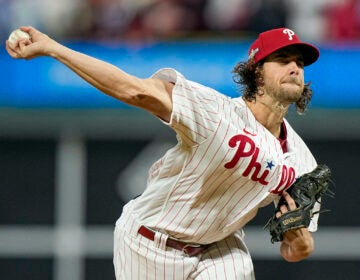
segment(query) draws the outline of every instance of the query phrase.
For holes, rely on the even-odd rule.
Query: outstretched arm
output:
[[[314,248],[314,241],[312,235],[307,228],[301,228],[297,229],[288,231],[283,234],[283,239],[280,248],[280,252],[282,256],[286,261],[293,262],[297,262],[302,260],[308,257],[313,252]],[[284,205],[280,207],[281,213],[277,212],[277,217],[281,217],[281,214],[285,213],[290,210],[295,210],[296,206],[295,202],[287,192],[283,192],[283,196],[288,204],[288,208]]]
[[[86,81],[104,93],[117,99],[129,105],[135,106],[144,109],[166,121],[170,120],[172,105],[171,93],[173,88],[173,84],[157,79],[143,79],[130,75],[118,68],[108,63],[95,58],[70,49],[30,26],[19,28],[30,34],[32,40],[20,40],[13,49],[7,40],[6,44],[6,48],[10,56],[17,59],[32,59],[41,56],[48,56],[57,60],[65,65]]]

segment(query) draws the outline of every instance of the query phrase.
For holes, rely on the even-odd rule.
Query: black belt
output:
[[[199,254],[209,247],[209,245],[193,244],[182,242],[172,238],[168,237],[166,244],[166,246],[179,250],[185,253],[186,255],[191,256],[195,256]],[[138,233],[147,238],[150,240],[154,241],[155,235],[155,231],[152,230],[144,226],[141,226],[138,231]]]

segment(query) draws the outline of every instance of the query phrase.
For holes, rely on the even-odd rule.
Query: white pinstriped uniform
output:
[[[181,74],[172,69],[162,69],[156,73],[154,77],[175,83],[173,94],[173,110],[169,126],[177,133],[178,143],[150,168],[147,187],[143,194],[126,205],[115,229],[114,262],[117,279],[127,280],[170,279],[255,279],[250,255],[244,243],[242,227],[256,215],[258,208],[278,200],[281,192],[292,184],[297,176],[312,171],[316,166],[316,161],[305,144],[286,121],[287,141],[287,152],[283,153],[280,142],[256,120],[241,98],[231,98],[221,94],[212,89],[185,79]],[[168,236],[187,242],[203,244],[216,243],[202,254],[194,257],[188,257],[180,251],[165,246]],[[157,231],[154,242],[136,233],[142,224]],[[317,215],[311,223],[310,230],[314,232],[317,228]]]

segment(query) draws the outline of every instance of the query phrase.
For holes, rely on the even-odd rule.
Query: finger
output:
[[[19,45],[21,41],[25,46],[26,46],[30,45],[32,42],[30,39],[20,39],[19,41]]]
[[[293,199],[288,192],[284,191],[283,194],[282,194],[284,198],[288,205],[288,209],[291,210],[295,210],[297,208],[296,205],[295,201]]]
[[[20,57],[18,53],[13,49],[12,49],[8,40],[6,40],[6,49],[9,54],[12,58],[18,58]]]
[[[23,31],[29,33],[34,31],[32,30],[36,30],[31,26],[20,26],[19,29]]]
[[[288,209],[286,205],[281,205],[279,209],[281,211],[276,212],[275,214],[276,218],[278,218],[283,214],[289,211],[288,210]]]
[[[33,38],[36,33],[38,33],[38,31],[34,28],[31,26],[22,26],[18,28],[25,32],[29,34],[31,39],[32,38]]]
[[[285,204],[284,204],[280,206],[280,209],[281,213],[285,213],[289,211],[287,210],[289,210],[287,205]]]
[[[27,46],[25,42],[25,40],[21,40],[18,42],[20,50],[22,56],[25,56],[26,46]]]

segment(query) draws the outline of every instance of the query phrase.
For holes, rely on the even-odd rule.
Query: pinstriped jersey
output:
[[[303,141],[285,119],[284,121],[287,132],[287,152],[283,153],[279,140],[258,122],[241,97],[233,98],[221,94],[215,90],[186,79],[174,69],[160,69],[153,77],[175,83],[172,94],[173,108],[170,123],[165,123],[176,132],[178,143],[161,158],[153,164],[149,171],[147,186],[143,194],[134,201],[134,210],[144,225],[163,232],[183,241],[204,244],[219,241],[243,226],[255,216],[259,208],[278,200],[282,192],[292,184],[298,176],[311,171],[316,167],[316,161]],[[317,218],[312,222],[312,230],[316,230]]]

